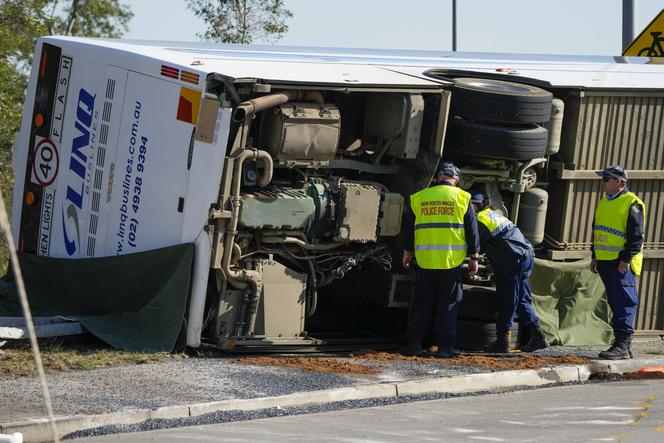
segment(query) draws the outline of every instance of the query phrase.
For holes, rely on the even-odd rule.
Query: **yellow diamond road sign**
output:
[[[624,51],[622,56],[662,57],[664,57],[664,10],[662,10],[641,33]]]

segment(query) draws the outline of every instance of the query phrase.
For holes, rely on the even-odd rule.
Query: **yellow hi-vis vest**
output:
[[[616,198],[611,200],[605,197],[600,200],[595,213],[595,223],[593,237],[595,256],[597,260],[614,260],[618,258],[620,253],[625,247],[627,234],[626,232],[628,213],[633,203],[638,203],[642,206],[644,221],[646,216],[646,207],[642,200],[638,198],[635,194],[628,192]],[[632,270],[635,275],[640,275],[643,258],[643,254],[639,253],[632,258],[631,265]]]
[[[414,238],[415,256],[418,266],[425,269],[450,269],[460,266],[466,255],[466,240],[464,226],[464,217],[470,201],[470,194],[456,187],[444,185],[440,185],[424,189],[414,194],[410,197],[411,207],[415,215]]]
[[[490,237],[493,237],[514,225],[510,220],[506,218],[497,212],[490,209],[491,208],[487,208],[477,213],[477,220],[485,226],[486,226],[490,234]]]

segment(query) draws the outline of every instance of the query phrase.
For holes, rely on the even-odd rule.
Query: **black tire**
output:
[[[462,300],[459,305],[458,318],[468,320],[496,321],[497,313],[496,293],[494,289],[482,287],[465,287]]]
[[[448,133],[445,144],[445,151],[495,159],[518,160],[526,160],[543,157],[546,151],[548,134],[548,130],[535,124],[516,126],[499,126],[456,119],[451,119],[448,128]]]
[[[495,322],[478,321],[470,320],[463,320],[459,319],[457,322],[457,347],[462,350],[483,351],[491,343],[496,340],[497,335]],[[518,323],[514,322],[511,329],[510,341],[512,349],[517,348]]]
[[[541,123],[549,121],[551,117],[552,101],[553,97],[551,93],[540,88],[524,84],[504,81],[474,78],[457,78],[453,87],[451,109],[452,114],[469,119],[508,123]]]

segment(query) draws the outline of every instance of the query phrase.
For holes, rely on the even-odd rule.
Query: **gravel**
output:
[[[409,361],[379,361],[357,358],[350,360],[381,370],[377,375],[351,375],[320,372],[308,372],[290,368],[237,364],[232,357],[215,358],[192,358],[159,363],[50,374],[47,378],[56,415],[95,414],[134,409],[155,409],[159,407],[213,401],[285,395],[296,392],[330,389],[380,382],[392,382],[490,372],[485,367]],[[45,416],[40,386],[36,378],[19,378],[10,380],[0,379],[0,423]],[[537,354],[549,356],[560,356],[568,354],[594,358],[603,347],[552,347]],[[647,353],[664,353],[664,347],[661,340],[636,341],[634,347],[640,357],[648,357]],[[237,415],[238,419],[250,419],[255,414],[284,414],[282,410],[276,409],[272,412],[249,413],[237,412],[213,414],[211,420],[229,420]],[[144,426],[158,426],[161,420]],[[343,359],[337,355],[318,355]],[[365,403],[349,402],[360,406]]]
[[[229,358],[216,359],[189,359],[180,361],[51,374],[46,377],[56,415],[105,413],[129,409],[152,409],[160,407],[190,403],[284,395],[295,392],[329,389],[353,385],[357,379],[330,373],[311,373],[283,368],[252,366],[233,363]],[[43,411],[41,390],[36,378],[19,378],[11,380],[0,380],[0,421],[6,422],[45,415]]]
[[[607,344],[602,346],[553,346],[544,350],[536,351],[535,354],[549,356],[559,356],[571,354],[581,357],[596,359],[599,352],[608,348]],[[632,343],[632,349],[636,357],[646,358],[650,355],[664,355],[664,341],[660,338],[635,338]]]
[[[487,368],[404,361],[380,361],[357,359],[346,359],[354,362],[379,369],[381,373],[374,375],[344,375],[328,372],[311,372],[273,366],[260,366],[235,363],[232,358],[192,358],[184,360],[61,373],[48,373],[47,378],[55,415],[96,414],[132,409],[147,409],[191,403],[285,395],[290,393],[338,388],[377,382],[396,382],[415,379],[489,372]],[[45,416],[40,385],[36,378],[23,377],[15,379],[0,379],[0,423]]]

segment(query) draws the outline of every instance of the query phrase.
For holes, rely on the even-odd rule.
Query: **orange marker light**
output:
[[[43,126],[44,120],[43,116],[39,113],[35,116],[35,125],[39,128]]]
[[[40,63],[40,68],[39,72],[40,76],[43,76],[44,74],[46,63],[46,51],[42,50],[42,53]]]
[[[31,206],[34,204],[35,200],[35,196],[33,192],[29,191],[26,195],[25,197],[25,201],[27,205]]]

